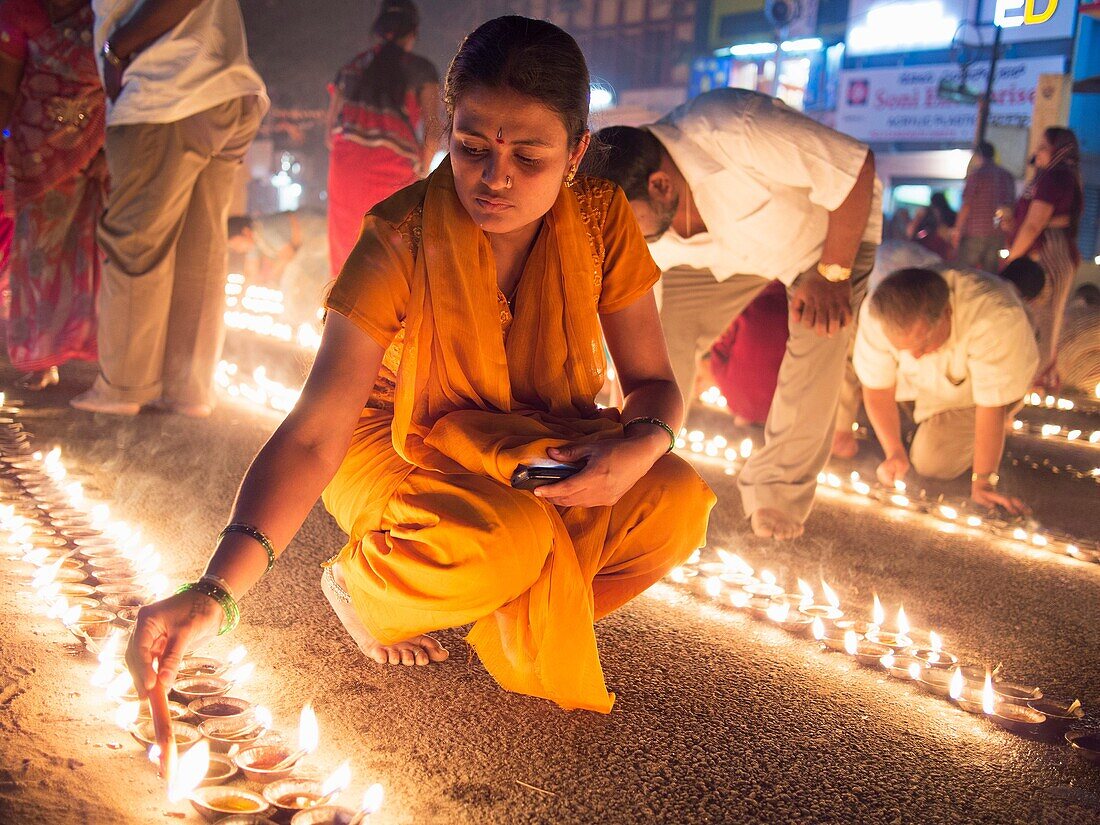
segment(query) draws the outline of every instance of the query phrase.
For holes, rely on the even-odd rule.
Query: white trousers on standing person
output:
[[[811,510],[818,476],[829,457],[839,400],[855,324],[828,339],[788,319],[789,337],[779,373],[778,384],[765,427],[765,445],[751,456],[738,480],[746,516],[761,508],[776,509],[803,522]],[[678,266],[663,273],[662,281],[661,318],[674,374],[687,406],[692,403],[697,359],[770,281],[755,275],[736,275],[718,283],[709,270]],[[878,245],[864,243],[857,253],[851,281],[853,317],[857,318]],[[816,268],[800,275],[800,279],[816,272]],[[788,287],[789,298],[794,288]]]
[[[224,336],[225,286],[227,274],[227,219],[234,176],[259,127],[266,108],[259,98],[248,96],[229,101],[173,123],[116,125],[107,128],[106,153],[112,182],[108,205],[99,225],[98,240],[106,258],[100,292],[98,337],[100,368],[95,390],[119,401],[145,404],[160,399],[186,405],[213,404],[212,383]]]

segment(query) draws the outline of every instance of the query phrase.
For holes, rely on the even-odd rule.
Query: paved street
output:
[[[380,667],[363,659],[343,632],[319,589],[319,563],[342,544],[342,536],[319,506],[275,570],[243,600],[241,628],[212,648],[221,653],[242,642],[258,669],[243,694],[272,708],[278,726],[292,732],[302,703],[314,701],[324,742],[310,765],[323,774],[350,758],[357,791],[377,780],[387,791],[378,823],[877,822],[1100,822],[1100,770],[1062,746],[1018,738],[954,706],[761,621],[664,583],[605,621],[597,628],[605,672],[618,701],[611,716],[564,712],[546,702],[504,693],[467,653],[459,629],[440,634],[453,655],[441,666],[419,669]],[[916,628],[942,633],[946,647],[967,661],[1002,665],[1009,678],[1041,685],[1050,696],[1082,699],[1094,726],[1100,710],[1100,567],[980,536],[935,531],[929,523],[822,496],[802,539],[782,546],[749,534],[731,476],[704,469],[720,500],[710,527],[710,545],[729,548],[793,589],[796,578],[830,583],[847,606],[868,611],[875,592],[893,613],[901,603]],[[185,803],[169,805],[150,765],[128,734],[110,725],[111,710],[87,683],[95,663],[87,654],[73,655],[72,638],[56,623],[32,614],[30,600],[0,565],[0,818],[5,822],[167,822],[198,817]],[[130,420],[75,413],[66,404],[94,376],[90,367],[64,367],[62,385],[30,400],[22,419],[39,447],[61,446],[68,466],[88,477],[86,487],[158,546],[172,581],[196,577],[226,516],[240,476],[278,418],[226,402],[205,422],[147,413]],[[1100,536],[1100,485],[1047,472],[1017,468],[1006,471],[1004,485],[1028,498],[1043,524],[1093,541]],[[1100,467],[1100,446],[1060,447],[1015,437],[1013,452]],[[695,424],[734,440],[743,437],[726,417],[700,412]],[[1033,418],[1100,428],[1100,417],[1027,411]],[[857,469],[872,472],[875,462],[865,442]]]

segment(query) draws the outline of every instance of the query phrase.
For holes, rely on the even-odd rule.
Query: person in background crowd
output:
[[[101,73],[108,100],[106,152],[111,174],[111,193],[97,236],[107,258],[100,298],[99,352],[100,372],[92,388],[69,402],[79,410],[124,415],[136,415],[143,405],[155,403],[171,412],[196,417],[208,417],[214,404],[213,377],[223,344],[227,253],[226,225],[235,175],[269,105],[264,85],[248,58],[243,20],[236,0],[96,0],[96,37]]]
[[[1060,384],[1058,365],[1058,347],[1067,300],[1080,262],[1077,235],[1084,203],[1080,166],[1080,152],[1076,136],[1070,129],[1052,126],[1044,131],[1032,159],[1036,172],[1016,204],[1013,217],[1014,231],[1006,264],[1026,255],[1040,262],[1047,277],[1046,286],[1035,307],[1036,322],[1039,330],[1041,363],[1035,383],[1045,390],[1056,391]]]
[[[761,291],[711,347],[709,361],[711,376],[727,401],[729,410],[738,425],[763,424],[767,417],[775,391],[788,337],[787,320],[788,311],[786,290],[781,281],[774,281]]]
[[[997,490],[1007,423],[1029,389],[1039,357],[1031,326],[1013,286],[996,276],[969,269],[937,271],[909,267],[889,274],[873,291],[861,310],[853,361],[862,386],[866,411],[886,457],[876,470],[880,482],[888,486],[905,477],[911,467],[924,478],[954,479],[971,467],[971,500],[982,506],[1000,506],[1017,515],[1028,511],[1022,501]],[[903,439],[898,403],[911,402],[916,431],[908,452]]]
[[[4,147],[0,143],[0,319],[8,320],[9,316],[11,298],[9,264],[14,231],[14,221],[9,207],[10,199],[4,191],[3,183],[6,179],[6,165],[4,161]]]
[[[1066,310],[1059,347],[1058,360],[1059,371],[1064,389],[1078,392],[1093,398],[1100,396],[1100,289],[1094,283],[1084,283],[1078,287]]]
[[[596,136],[605,151],[588,153],[586,170],[618,183],[625,191],[657,263],[663,268],[661,317],[678,386],[688,396],[693,388],[697,357],[772,280],[783,281],[789,300],[789,338],[765,432],[765,446],[753,454],[738,479],[744,508],[757,535],[785,540],[801,535],[814,498],[817,475],[828,460],[852,326],[882,232],[881,190],[869,147],[799,114],[774,98],[747,90],[721,89],[701,95],[645,129],[617,126],[602,129]]]
[[[282,294],[285,320],[296,327],[304,322],[318,327],[318,313],[323,302],[325,287],[331,283],[326,216],[308,209],[256,217],[238,216],[229,219],[229,272],[242,275],[247,285],[256,284],[280,290]]]
[[[321,346],[298,404],[254,459],[202,580],[141,611],[126,655],[139,692],[171,686],[183,653],[217,631],[234,599],[255,584],[297,532],[319,496],[350,538],[325,567],[322,589],[362,652],[380,665],[426,666],[449,656],[430,631],[472,624],[468,639],[489,672],[508,690],[554,700],[559,706],[608,713],[613,704],[601,667],[594,623],[652,585],[704,543],[714,495],[690,464],[670,452],[684,409],[666,353],[652,287],[660,277],[622,192],[606,181],[575,174],[588,144],[589,74],[574,38],[548,22],[509,15],[486,22],[465,39],[447,74],[450,157],[426,178],[377,205],[364,221],[361,237],[326,300],[328,315]],[[533,490],[512,476],[520,466],[549,461],[571,464],[576,474]],[[595,400],[606,376],[605,339],[625,389],[624,408],[600,410]]]
[[[27,390],[40,390],[59,382],[58,367],[71,359],[97,359],[95,306],[102,266],[94,232],[106,200],[107,166],[103,154],[105,102],[90,41],[94,18],[89,0],[6,0],[0,4],[0,123],[12,133],[6,147],[11,212],[15,217],[10,270],[11,301],[7,345],[12,366],[25,373],[18,385]]]
[[[934,192],[931,196],[929,206],[918,209],[909,225],[907,233],[908,238],[924,246],[942,258],[950,258],[952,230],[956,223],[957,214],[950,206],[943,192]]]
[[[963,190],[962,202],[953,232],[956,262],[962,266],[974,267],[989,272],[996,272],[1001,265],[1000,252],[1004,245],[1004,234],[997,222],[997,213],[1015,203],[1015,182],[1010,172],[996,163],[994,146],[989,141],[982,141],[974,154]]]
[[[329,89],[331,95],[327,127],[330,152],[328,186],[330,265],[335,278],[358,238],[364,215],[377,203],[427,174],[440,142],[439,73],[429,61],[411,52],[421,23],[417,7],[408,0],[383,0],[381,10],[371,29],[380,42],[342,67]]]

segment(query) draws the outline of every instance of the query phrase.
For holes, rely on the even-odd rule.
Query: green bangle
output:
[[[229,523],[220,533],[218,539],[219,544],[229,533],[242,533],[252,538],[262,545],[266,552],[268,557],[268,563],[265,574],[273,568],[276,558],[276,552],[272,543],[261,530],[251,525],[243,523]]]
[[[647,424],[656,426],[664,430],[670,439],[670,445],[666,453],[670,453],[675,448],[676,442],[676,435],[670,426],[659,418],[646,416],[633,418],[624,425],[624,431],[631,426],[635,424]]]
[[[225,614],[225,618],[218,632],[219,636],[231,631],[238,626],[240,619],[240,610],[235,600],[227,591],[207,579],[184,584],[175,591],[177,595],[186,592],[196,592],[215,600],[220,606]]]

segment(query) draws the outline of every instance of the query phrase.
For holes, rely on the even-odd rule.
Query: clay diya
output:
[[[286,779],[293,773],[296,763],[278,770],[272,770],[294,754],[292,750],[284,745],[266,745],[249,747],[239,752],[233,757],[235,763],[246,778],[253,782],[268,783]]]
[[[190,702],[187,707],[191,714],[201,721],[217,718],[247,717],[253,707],[251,703],[243,699],[226,696],[216,696],[196,699]]]
[[[271,806],[261,795],[242,788],[216,786],[198,788],[189,796],[192,806],[208,821],[225,821],[221,819],[227,815],[263,815],[271,811]]]

